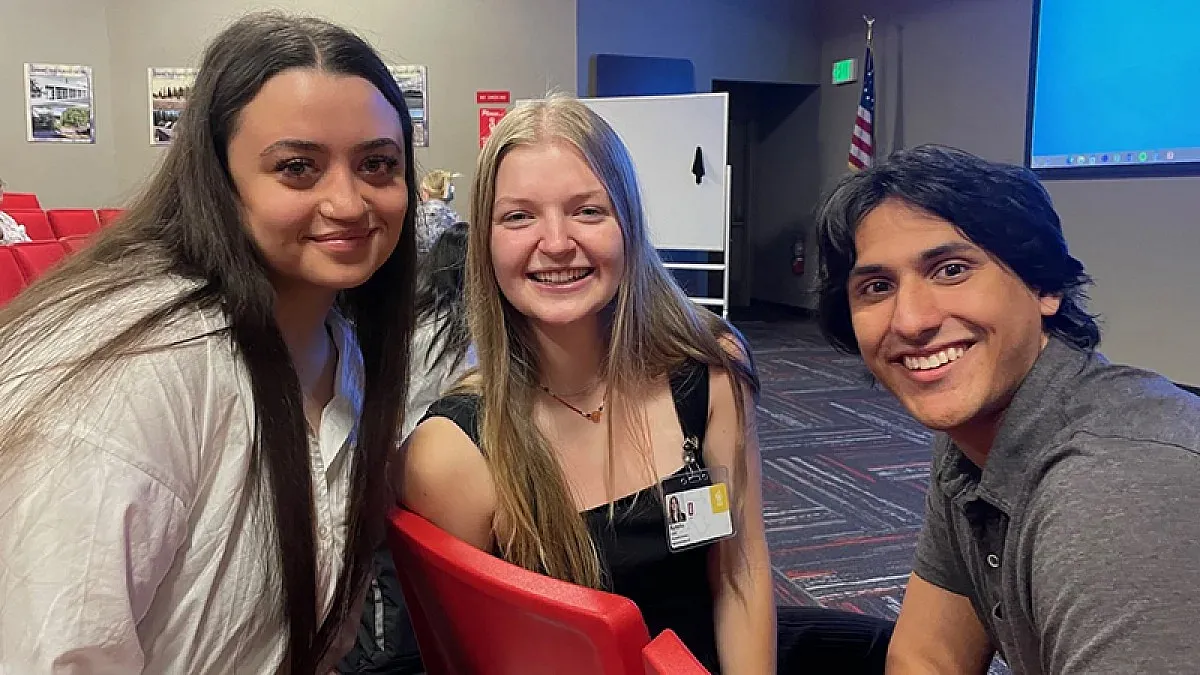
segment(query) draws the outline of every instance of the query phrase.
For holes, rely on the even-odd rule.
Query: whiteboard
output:
[[[726,227],[728,211],[725,192],[727,154],[728,92],[683,95],[587,98],[580,100],[609,123],[625,143],[635,165],[650,234],[655,248],[720,252],[726,249]],[[701,149],[703,175],[698,185],[692,171],[697,147]]]
[[[635,165],[652,240],[657,249],[725,251],[727,208],[725,197],[726,185],[728,94],[723,92],[685,95],[581,99],[584,103],[608,122],[627,145]],[[698,185],[692,170],[697,147],[701,148],[703,175]]]

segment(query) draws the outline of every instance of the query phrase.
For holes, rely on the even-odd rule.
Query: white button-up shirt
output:
[[[29,438],[0,439],[0,673],[149,673],[160,674],[273,673],[281,671],[286,637],[270,502],[265,487],[256,493],[247,482],[255,417],[249,373],[230,345],[223,316],[194,311],[155,334],[152,343],[167,346],[118,360],[79,396],[41,416],[44,421]],[[318,601],[322,612],[328,611],[342,565],[352,458],[348,450],[361,412],[362,360],[350,326],[333,312],[328,321],[338,352],[335,396],[325,408],[310,453],[318,544]],[[60,364],[83,354],[139,316],[185,286],[173,281],[137,289],[54,327],[53,337],[0,372],[0,417],[11,420],[18,411],[45,401],[46,375],[19,376],[40,365]]]

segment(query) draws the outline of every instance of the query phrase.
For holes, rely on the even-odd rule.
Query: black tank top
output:
[[[652,638],[667,628],[674,630],[696,658],[712,672],[719,673],[714,623],[714,600],[709,579],[708,566],[711,544],[675,553],[670,552],[667,542],[665,516],[656,485],[614,501],[614,516],[610,521],[608,503],[581,513],[599,550],[606,590],[630,599],[639,607]],[[702,444],[706,430],[709,393],[708,367],[689,361],[671,374],[670,383],[677,414],[685,437],[694,437]],[[442,398],[431,406],[424,417],[444,417],[454,422],[479,446],[478,420],[481,400],[475,395],[454,395]],[[703,467],[703,457],[698,455],[697,459]]]

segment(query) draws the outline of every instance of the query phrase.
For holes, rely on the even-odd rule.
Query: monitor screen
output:
[[[1200,0],[1039,0],[1035,8],[1026,155],[1027,164],[1043,176],[1064,178],[1113,175],[1200,174],[1200,17]]]

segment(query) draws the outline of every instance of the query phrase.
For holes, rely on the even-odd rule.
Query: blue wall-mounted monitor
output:
[[[1035,3],[1026,144],[1026,164],[1045,178],[1068,178],[1200,174],[1200,40],[1196,37],[1200,24],[1200,0],[1040,0]]]

